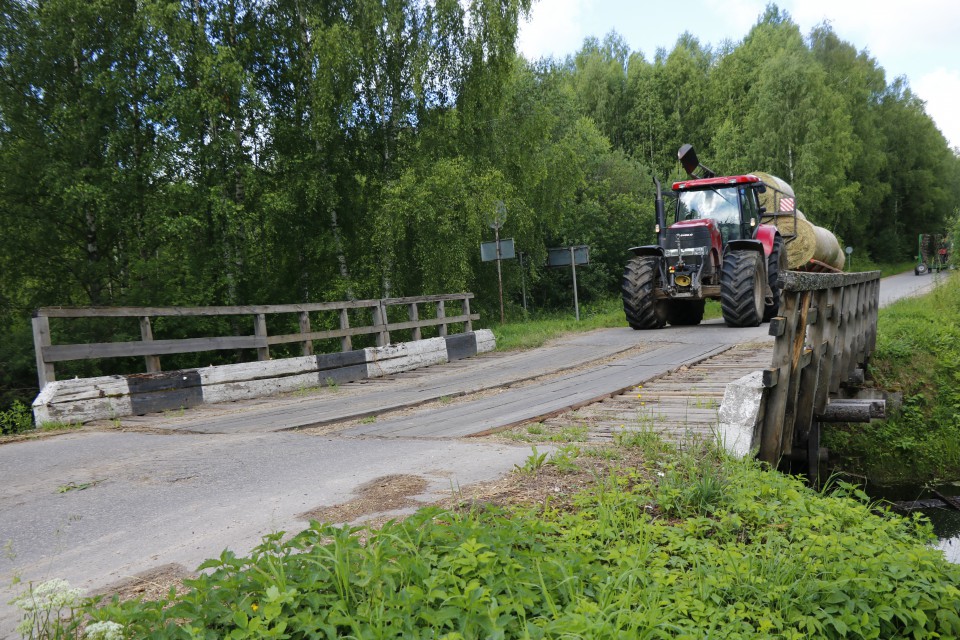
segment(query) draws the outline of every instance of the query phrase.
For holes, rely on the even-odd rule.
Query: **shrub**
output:
[[[34,429],[32,410],[20,401],[15,401],[7,411],[0,411],[0,434],[13,434],[20,433]]]

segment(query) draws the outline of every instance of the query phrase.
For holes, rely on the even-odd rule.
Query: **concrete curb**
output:
[[[66,380],[49,383],[32,403],[36,424],[47,422],[80,423],[261,397],[307,388],[387,376],[401,372],[469,357],[495,349],[495,338],[490,330],[482,329],[474,332],[346,352],[164,372]]]

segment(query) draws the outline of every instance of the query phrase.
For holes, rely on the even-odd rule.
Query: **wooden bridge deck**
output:
[[[617,432],[650,431],[660,434],[665,440],[677,443],[713,437],[718,421],[718,412],[727,384],[753,372],[769,367],[772,351],[771,342],[751,342],[739,345],[691,366],[681,368],[607,399],[546,420],[542,423],[549,428],[576,426],[588,428],[587,439],[596,442],[610,441]]]

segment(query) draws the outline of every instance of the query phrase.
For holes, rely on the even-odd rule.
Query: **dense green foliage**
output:
[[[522,276],[537,310],[569,305],[569,272],[544,269],[547,247],[590,244],[592,264],[577,274],[583,302],[615,295],[627,247],[652,240],[651,176],[678,177],[674,154],[682,142],[694,142],[705,162],[726,173],[765,169],[794,183],[801,208],[864,255],[886,263],[910,257],[917,231],[940,232],[960,202],[960,164],[903,78],[888,82],[877,63],[822,25],[805,37],[787,15],[771,5],[741,42],[710,47],[687,33],[649,60],[615,35],[590,40],[568,60],[525,61],[514,52],[517,28],[532,0],[367,0],[306,3],[295,0],[11,0],[0,5],[0,315],[0,404],[33,396],[35,380],[29,322],[31,310],[44,305],[145,305],[278,303],[427,294],[469,289],[488,322],[497,306],[494,265],[480,262],[477,243],[493,238],[487,225],[499,200],[508,208],[504,232],[524,255],[524,274],[517,260],[504,264],[508,311],[518,316]],[[105,342],[118,328],[78,323],[74,328],[53,327],[55,338]],[[106,373],[139,363],[106,361],[66,367],[70,375]],[[182,337],[172,328],[158,327],[156,338]]]
[[[942,481],[960,478],[960,273],[950,272],[947,280],[926,296],[899,301],[879,313],[877,347],[869,367],[879,387],[903,394],[902,407],[890,412],[889,419],[868,424],[832,427],[825,432],[825,441],[845,469],[864,473],[873,481],[881,483]]]
[[[430,509],[374,532],[316,524],[284,543],[282,533],[270,536],[246,559],[227,552],[203,565],[211,571],[190,582],[191,591],[170,601],[112,603],[91,611],[94,617],[120,624],[128,637],[149,638],[707,638],[955,637],[960,631],[957,609],[960,568],[945,561],[941,552],[928,546],[930,530],[908,519],[872,513],[868,506],[846,495],[821,496],[804,487],[799,480],[766,471],[751,463],[673,455],[651,482],[635,469],[613,474],[560,510],[547,504],[504,511],[490,508],[461,513]]]

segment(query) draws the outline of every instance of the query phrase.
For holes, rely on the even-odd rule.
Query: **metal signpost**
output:
[[[499,236],[499,231],[505,222],[507,215],[507,211],[505,203],[501,200],[497,200],[495,204],[495,209],[492,216],[489,220],[488,224],[495,232],[494,250],[497,267],[500,309],[500,325],[504,324],[504,315],[503,292],[501,264],[501,260],[508,258],[502,253],[506,246],[501,247],[501,242]],[[509,239],[509,258],[514,258],[513,240]],[[488,243],[481,244],[481,259],[486,262],[489,258],[484,258],[484,253],[483,245]]]
[[[578,297],[576,278],[576,266],[589,264],[589,245],[579,245],[575,246],[548,249],[548,267],[558,267],[570,265],[572,271],[574,300],[576,320],[580,320],[579,312]]]
[[[853,246],[848,246],[844,249],[848,259],[847,271],[849,272],[852,271],[852,260]]]

